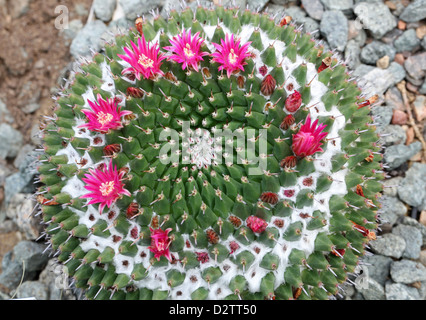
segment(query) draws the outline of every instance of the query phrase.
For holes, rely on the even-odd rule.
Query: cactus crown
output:
[[[91,61],[81,64],[72,85],[57,98],[53,118],[43,126],[44,155],[40,157],[39,176],[42,183],[38,197],[50,245],[73,279],[76,287],[84,288],[88,299],[325,299],[338,293],[339,286],[355,268],[377,226],[377,195],[383,186],[377,181],[382,179],[380,147],[366,100],[340,60],[290,23],[288,16],[277,23],[270,16],[236,8],[205,8],[198,6],[196,10],[171,11],[167,19],[155,15],[153,23],[138,17],[134,29],[116,36],[114,43],[107,43],[102,54],[96,53]]]

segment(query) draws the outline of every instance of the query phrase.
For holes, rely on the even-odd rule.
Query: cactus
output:
[[[172,10],[167,19],[155,14],[153,21],[138,17],[134,28],[116,36],[114,41],[106,44],[103,53],[95,53],[90,61],[82,61],[72,83],[56,98],[54,113],[42,127],[44,155],[40,156],[38,169],[40,184],[37,195],[49,245],[58,260],[64,264],[75,286],[84,289],[87,299],[326,299],[335,296],[359,263],[378,225],[378,197],[382,188],[381,147],[369,109],[374,97],[365,97],[341,60],[291,23],[288,16],[277,22],[267,14],[220,6],[209,8],[198,6],[194,12],[188,6],[180,12]]]

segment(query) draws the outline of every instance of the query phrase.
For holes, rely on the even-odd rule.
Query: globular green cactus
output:
[[[50,247],[66,268],[76,287],[84,289],[87,299],[325,299],[338,295],[340,287],[355,269],[378,225],[378,196],[382,188],[381,148],[369,107],[375,98],[365,97],[340,59],[293,25],[288,16],[277,22],[267,14],[220,6],[209,8],[198,6],[194,12],[188,7],[179,12],[172,10],[167,20],[157,14],[152,22],[138,17],[134,29],[119,35],[89,62],[81,64],[72,84],[57,97],[53,116],[43,126],[44,155],[40,157],[38,198]]]

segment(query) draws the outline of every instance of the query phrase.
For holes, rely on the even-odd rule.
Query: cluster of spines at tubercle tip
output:
[[[89,299],[166,299],[170,291],[139,288],[132,283],[143,280],[151,270],[159,266],[179,264],[186,269],[211,261],[218,263],[229,257],[241,268],[247,270],[261,248],[255,247],[250,251],[241,248],[257,241],[270,248],[280,241],[278,230],[286,227],[284,241],[299,241],[304,230],[298,222],[284,227],[283,219],[315,201],[322,201],[315,196],[327,190],[332,182],[330,175],[319,176],[314,187],[298,193],[296,201],[284,200],[278,194],[281,186],[285,186],[284,197],[292,198],[292,187],[299,177],[306,177],[303,184],[310,187],[309,175],[314,172],[313,155],[338,139],[342,149],[331,161],[330,173],[348,168],[345,180],[348,192],[345,196],[332,196],[329,202],[331,217],[329,223],[319,210],[310,216],[301,212],[300,216],[309,220],[306,229],[319,231],[313,253],[307,257],[302,250],[292,249],[282,284],[277,285],[275,272],[280,262],[274,254],[265,254],[260,266],[269,271],[261,282],[259,292],[249,292],[246,278],[236,275],[228,286],[233,293],[226,298],[322,299],[339,293],[340,284],[348,280],[348,274],[354,271],[377,227],[379,203],[377,198],[384,175],[381,163],[381,147],[368,106],[374,103],[374,97],[365,99],[357,85],[350,77],[344,64],[330,52],[325,52],[308,34],[304,34],[285,17],[277,23],[269,15],[231,8],[217,7],[209,10],[200,6],[194,12],[188,8],[179,13],[173,10],[167,19],[156,15],[152,24],[143,18],[136,21],[136,31],[115,37],[116,43],[106,45],[104,54],[95,54],[92,62],[82,64],[70,89],[65,89],[57,99],[53,117],[42,126],[45,155],[40,157],[38,203],[45,223],[49,246],[56,257],[66,265],[76,287],[84,288]],[[268,169],[258,180],[242,175],[239,167],[222,165],[209,172],[172,164],[166,169],[157,158],[161,145],[157,139],[159,129],[170,128],[181,129],[180,119],[189,118],[192,125],[210,129],[219,123],[221,128],[239,129],[241,125],[268,130],[268,155]],[[158,68],[160,76],[141,80],[117,63],[131,39],[135,44],[142,34],[150,42],[160,30],[159,44],[161,48],[171,45],[166,31],[176,37],[184,27],[205,36],[203,25],[216,26],[212,42],[219,43],[226,35],[218,21],[222,22],[236,36],[245,24],[257,25],[250,38],[251,46],[261,52],[262,66],[255,65],[252,55],[245,58],[244,71],[229,75],[219,71],[219,62],[201,61],[199,70],[182,69],[182,64],[166,61]],[[345,119],[350,119],[336,137],[325,135],[336,119],[332,116],[319,117],[316,135],[320,143],[310,154],[295,153],[295,149],[307,152],[309,148],[292,148],[291,142],[308,120],[307,116],[316,106],[306,107],[311,99],[310,85],[314,79],[307,79],[307,66],[303,62],[291,74],[300,87],[297,92],[286,79],[282,61],[277,61],[273,44],[265,47],[261,40],[260,31],[286,44],[284,56],[294,63],[298,55],[316,66],[316,77],[329,88],[322,100],[327,111],[336,106]],[[116,92],[109,102],[117,107],[125,105],[121,123],[111,130],[92,132],[91,139],[82,136],[90,129],[82,95],[90,87],[98,101],[108,101],[109,93],[103,90],[102,71],[100,65],[105,62],[109,65]],[[112,210],[100,210],[101,220],[91,214],[86,218],[96,222],[89,227],[81,223],[75,210],[86,211],[87,201],[82,197],[74,198],[62,189],[73,176],[88,183],[99,177],[98,197],[114,196]],[[143,256],[150,261],[148,268],[136,263],[130,274],[116,273],[112,263],[117,252],[112,248],[83,250],[80,244],[93,234],[119,244],[118,253],[125,257]],[[204,270],[201,276],[210,286],[227,271],[215,265]],[[178,287],[185,280],[185,274],[172,268],[166,276],[170,288]],[[210,288],[202,286],[190,294],[193,299],[207,298]],[[65,153],[57,153],[69,145],[78,153],[74,164]],[[93,172],[110,172],[117,178],[115,186]],[[79,128],[82,134],[76,138],[76,119],[85,119],[87,123]],[[101,124],[110,118],[105,114],[93,120]],[[226,246],[221,243],[231,235],[236,239]],[[89,170],[88,160],[99,165]],[[140,252],[135,244],[143,245],[147,249]],[[183,233],[190,240],[184,241]],[[321,232],[325,226],[329,232]]]

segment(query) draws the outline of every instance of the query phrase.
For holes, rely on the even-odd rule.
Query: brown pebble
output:
[[[394,109],[392,119],[392,124],[403,125],[407,123],[408,118],[407,114],[403,111],[396,109]]]

